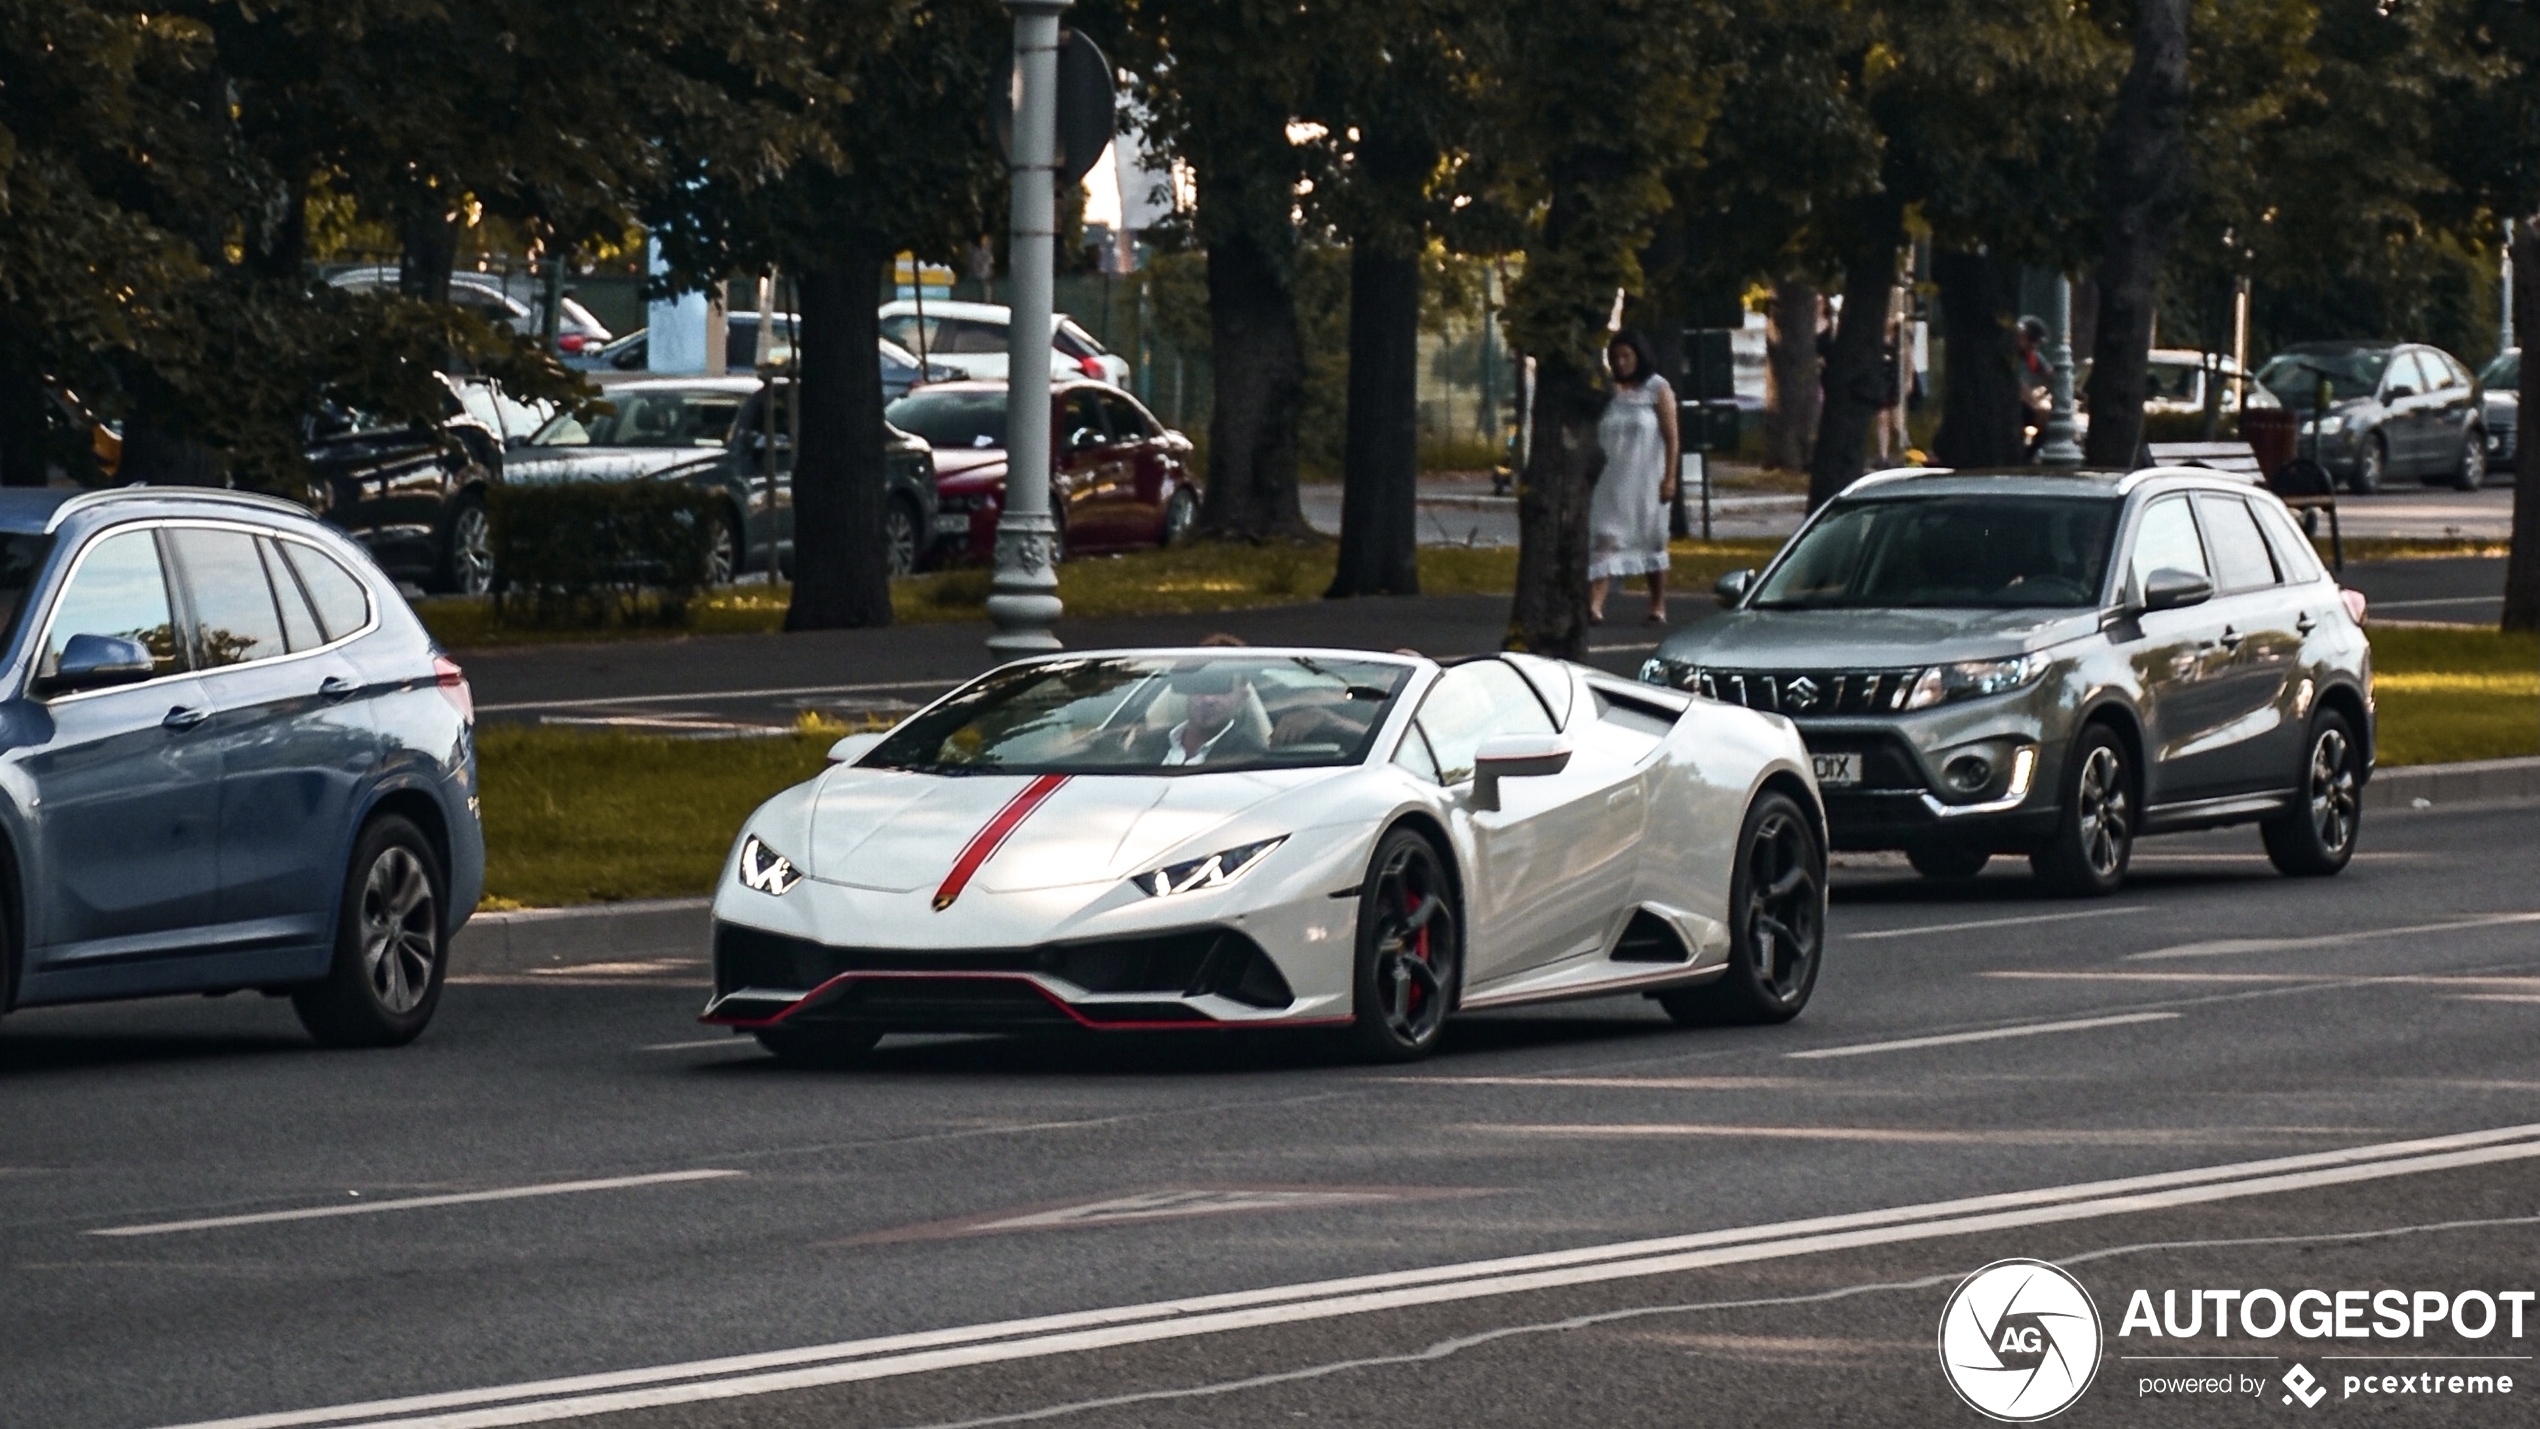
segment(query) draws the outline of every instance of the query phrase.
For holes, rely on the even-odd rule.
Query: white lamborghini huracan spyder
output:
[[[1513,654],[1448,663],[1364,652],[1203,647],[1058,654],[996,668],[881,734],[841,739],[827,771],[755,811],[732,852],[714,900],[714,993],[703,1020],[749,1030],[780,1057],[814,1063],[855,1057],[891,1031],[1347,1026],[1369,1056],[1406,1060],[1431,1050],[1450,1011],[1642,990],[1682,1021],[1787,1021],[1810,997],[1822,948],[1826,883],[1824,817],[1801,740],[1787,719],[1629,682],[1565,662]]]

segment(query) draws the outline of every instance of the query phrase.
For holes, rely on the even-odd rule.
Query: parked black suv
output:
[[[2161,468],[2129,474],[1909,471],[1867,476],[1816,513],[1760,576],[1739,571],[1720,582],[1724,611],[1665,640],[1641,678],[1791,717],[1811,749],[1836,849],[1902,849],[1928,877],[1971,877],[1996,853],[2027,854],[2039,876],[2068,893],[2105,894],[2120,885],[2137,835],[2258,822],[2274,865],[2288,874],[2334,874],[2351,858],[2374,751],[2369,648],[2356,615],[2285,507],[2270,494],[2207,472]]]
[[[486,492],[503,477],[506,448],[524,437],[528,418],[540,411],[510,399],[490,378],[444,378],[450,390],[445,417],[439,425],[388,422],[360,412],[328,407],[306,422],[303,435],[309,470],[308,506],[365,546],[384,571],[396,581],[436,593],[481,594],[491,588],[493,572]]]

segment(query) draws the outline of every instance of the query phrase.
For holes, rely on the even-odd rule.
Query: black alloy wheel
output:
[[[1827,857],[1811,820],[1793,797],[1769,790],[1751,805],[1742,827],[1730,892],[1730,950],[1726,970],[1711,983],[1660,993],[1657,1000],[1674,1020],[1690,1025],[1783,1023],[1798,1015],[1810,998],[1821,961],[1826,919]]]
[[[2484,434],[2472,427],[2465,436],[2461,455],[2452,474],[2452,484],[2454,488],[2465,491],[2476,491],[2486,483],[2487,463],[2484,447]]]
[[[2361,495],[2369,495],[2377,493],[2387,472],[2387,450],[2383,437],[2375,432],[2363,442],[2358,452],[2355,469],[2348,483],[2351,493]]]
[[[1166,548],[1182,545],[1188,540],[1197,518],[1198,504],[1196,495],[1187,487],[1176,488],[1167,500],[1159,544]]]
[[[894,498],[887,502],[883,520],[886,573],[893,577],[912,575],[919,565],[920,537],[918,512],[905,500]]]
[[[1964,880],[1977,876],[1990,861],[1990,851],[1958,845],[1929,845],[1908,849],[1908,862],[1921,877],[1934,880]]]
[[[2288,876],[2328,876],[2341,871],[2353,857],[2360,829],[2363,775],[2361,750],[2343,714],[2324,709],[2314,719],[2294,807],[2261,825],[2263,841],[2273,866]]]
[[[808,1069],[833,1069],[851,1066],[861,1061],[879,1042],[884,1033],[874,1029],[850,1027],[776,1026],[755,1032],[755,1040],[779,1062],[789,1067]]]
[[[293,990],[294,1009],[305,1028],[321,1044],[333,1047],[384,1047],[412,1041],[430,1021],[441,992],[447,964],[446,887],[437,855],[417,827],[405,818],[384,814],[367,825],[358,839],[342,891],[333,961],[324,979]]]
[[[2052,891],[2068,896],[2106,896],[2123,884],[2136,828],[2134,781],[2126,748],[2113,729],[2103,724],[2090,724],[2077,736],[2067,757],[2063,794],[2057,826],[2049,845],[2030,856],[2034,872]]]
[[[1425,836],[1399,827],[1381,838],[1360,893],[1354,980],[1354,1040],[1369,1061],[1398,1062],[1418,1059],[1433,1050],[1460,992],[1462,942],[1457,899],[1442,855]]]

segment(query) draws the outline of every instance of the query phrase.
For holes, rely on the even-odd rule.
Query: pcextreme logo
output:
[[[1982,1267],[1959,1285],[1944,1308],[1939,1329],[1939,1355],[1945,1375],[1958,1396],[1978,1412],[2001,1422],[2026,1423],[2054,1417],[2078,1401],[2087,1390],[2102,1360],[2102,1327],[2094,1303],[2078,1281],[2055,1265],[2031,1259],[2007,1259]]]

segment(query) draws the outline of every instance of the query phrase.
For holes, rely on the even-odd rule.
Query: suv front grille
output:
[[[1665,662],[1666,682],[1716,700],[1765,711],[1800,716],[1827,716],[1884,714],[1899,711],[1921,669],[1775,670],[1730,670],[1697,667]]]

